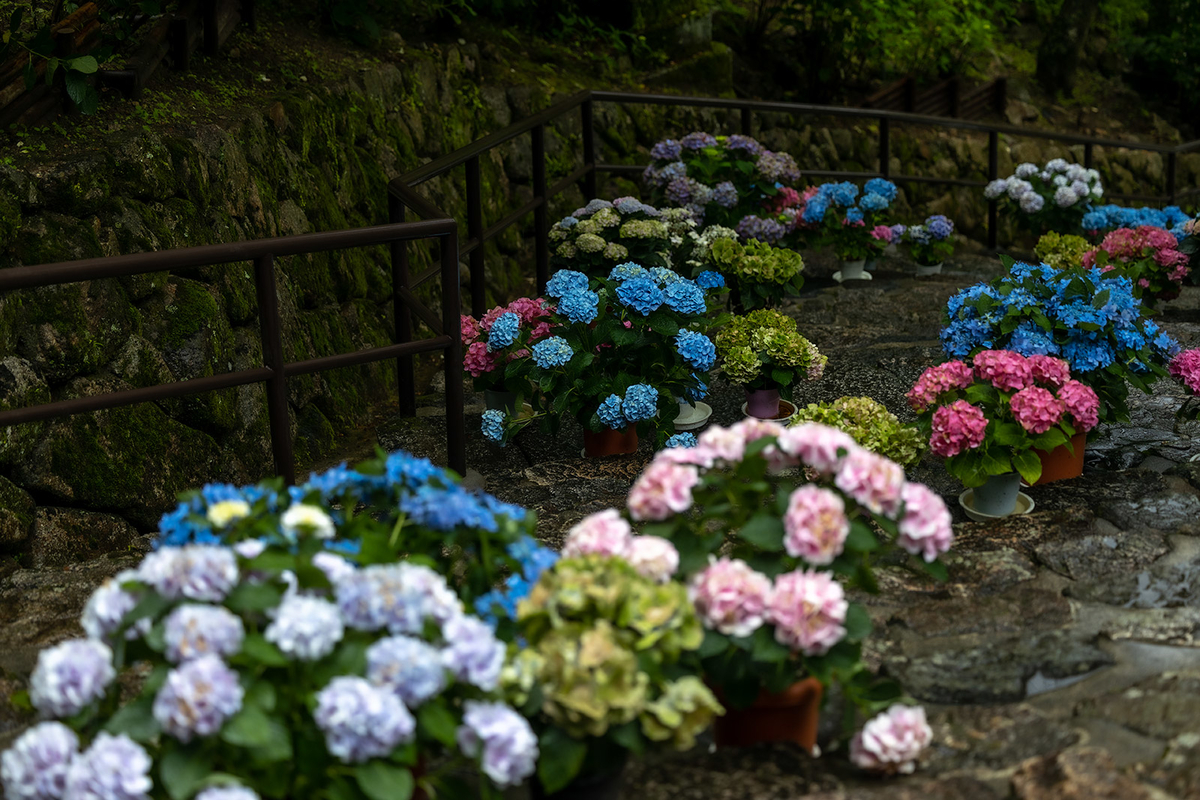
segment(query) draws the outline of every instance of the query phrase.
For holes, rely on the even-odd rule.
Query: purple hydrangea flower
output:
[[[130,570],[125,570],[111,578],[94,591],[86,605],[81,617],[81,624],[88,638],[104,641],[119,630],[126,614],[136,606],[138,599],[134,594],[121,588],[122,583],[137,579],[137,572]],[[148,617],[126,632],[126,638],[131,639],[148,629],[150,621]]]
[[[516,786],[533,773],[538,755],[537,739],[525,718],[504,704],[468,700],[465,704],[463,724],[458,730],[457,739],[462,753],[473,758],[482,755],[481,764],[483,772],[500,787]]]
[[[78,639],[67,641],[40,652],[36,667],[31,676],[29,689],[31,702],[42,714],[60,718],[72,716],[104,696],[106,689],[116,676],[112,661],[112,651],[105,643],[91,639]]]
[[[732,182],[728,181],[724,181],[716,185],[713,190],[712,199],[720,206],[724,208],[732,208],[738,203],[738,192]]]
[[[679,142],[668,138],[657,143],[653,146],[650,152],[651,157],[656,160],[667,161],[677,161],[680,156],[682,147]]]
[[[730,150],[739,149],[744,151],[751,156],[757,156],[764,152],[763,146],[756,140],[751,137],[740,134],[733,134],[725,138],[725,147]]]
[[[396,564],[372,565],[360,570],[336,584],[335,593],[338,607],[349,626],[357,630],[372,631],[386,628],[392,633],[421,634],[427,618],[442,624],[461,613],[461,603],[442,577],[428,567],[401,562]]]
[[[717,146],[717,140],[713,135],[703,132],[694,132],[682,137],[679,143],[684,148],[694,150],[698,150]]]
[[[687,205],[692,199],[693,195],[699,188],[700,184],[688,177],[679,177],[670,181],[667,185],[665,191],[666,198],[672,203],[680,206]]]
[[[4,789],[4,796],[10,800],[60,800],[64,793],[69,766],[78,753],[79,739],[71,729],[59,722],[44,722],[27,731],[15,741],[12,747],[0,756],[0,781]]]
[[[932,237],[938,240],[943,240],[950,236],[954,229],[953,222],[943,215],[933,215],[926,219],[925,225]]]
[[[177,548],[163,548],[147,555],[138,568],[137,578],[152,587],[165,598],[174,600],[182,598],[210,602],[221,602],[236,584],[238,577],[237,561],[234,553],[227,548],[209,545],[189,545]]]
[[[250,788],[237,784],[212,786],[205,789],[196,795],[194,800],[260,800],[259,795]]]
[[[754,239],[770,244],[778,242],[787,232],[787,228],[774,219],[766,219],[751,215],[747,215],[736,225],[736,231],[743,240]],[[809,208],[815,208],[815,198],[809,201]],[[808,209],[806,208],[805,219],[808,215]]]
[[[312,559],[312,565],[324,573],[327,579],[331,584],[335,584],[354,573],[356,569],[354,565],[341,556],[325,551],[315,553]]]
[[[236,654],[241,648],[244,637],[244,627],[241,619],[223,607],[215,606],[186,604],[175,608],[165,620],[164,629],[166,646],[165,657],[173,663],[184,662],[210,653],[222,657],[227,657]]]
[[[165,682],[156,694],[152,708],[153,716],[167,733],[185,743],[197,736],[205,737],[217,733],[226,721],[242,708],[243,692],[237,674],[216,656],[210,654],[187,662],[169,673]]]
[[[460,615],[446,622],[442,629],[443,638],[448,643],[441,653],[442,663],[457,678],[489,692],[496,688],[505,658],[506,649],[503,643],[497,641],[489,625],[474,617]]]
[[[372,758],[388,756],[398,745],[412,740],[415,730],[414,719],[397,696],[385,688],[377,687],[360,677],[342,676],[333,679],[317,696],[317,706],[314,712],[314,720],[325,736],[327,749],[344,763],[361,763]]]
[[[392,690],[409,708],[416,708],[429,699],[439,694],[446,685],[446,670],[442,663],[440,651],[420,639],[399,635],[377,641],[367,651],[367,677],[372,683]]]
[[[302,661],[318,660],[331,652],[344,635],[344,623],[337,606],[321,598],[298,595],[293,595],[285,598],[276,611],[274,619],[264,632],[264,638],[273,643],[286,655]]]
[[[757,163],[757,170],[768,183],[781,183],[787,185],[797,183],[800,179],[801,173],[794,159],[790,154],[771,152],[767,151],[761,154]]]
[[[115,736],[101,731],[87,750],[72,761],[67,776],[63,800],[146,800],[153,785],[149,772],[153,762],[144,749],[124,734]]]

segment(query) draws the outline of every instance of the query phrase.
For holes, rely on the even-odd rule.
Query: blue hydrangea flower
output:
[[[651,278],[644,277],[627,280],[618,287],[616,292],[618,300],[624,305],[633,309],[646,316],[661,306],[664,301],[663,293]]]
[[[703,314],[706,310],[703,290],[693,280],[681,279],[673,283],[668,284],[663,290],[662,294],[665,302],[671,309],[681,314],[690,315]]]
[[[693,373],[692,377],[697,383],[696,387],[687,389],[685,393],[688,399],[694,402],[702,400],[708,396],[708,388],[706,383],[702,381]]]
[[[533,359],[538,366],[544,369],[548,369],[566,364],[574,356],[574,351],[565,339],[559,336],[553,336],[535,344],[531,350]]]
[[[177,607],[168,615],[164,623],[165,657],[173,663],[181,663],[210,653],[226,659],[240,651],[244,637],[244,627],[241,619],[221,606],[185,604]]]
[[[367,677],[373,684],[392,690],[410,709],[414,709],[437,695],[446,687],[447,677],[438,649],[419,639],[402,634],[378,640],[367,649]]]
[[[518,785],[533,774],[539,753],[537,738],[525,718],[502,703],[469,700],[464,703],[463,725],[458,729],[456,738],[461,751],[470,758],[480,758],[481,769],[490,780],[502,788]]]
[[[1097,341],[1083,331],[1071,331],[1068,335],[1068,340],[1062,347],[1062,357],[1067,360],[1070,365],[1072,373],[1083,373],[1105,368],[1116,359],[1111,346],[1107,341]]]
[[[567,216],[560,220],[558,224],[561,228],[569,230],[577,225],[579,221],[575,216]]]
[[[953,223],[945,215],[934,215],[927,218],[925,222],[925,226],[934,239],[943,240],[952,234],[954,227]]]
[[[818,223],[822,221],[829,207],[829,200],[825,197],[821,195],[814,195],[806,203],[802,217],[804,222],[812,224]]]
[[[859,207],[865,211],[876,212],[886,209],[889,205],[888,200],[878,193],[868,192],[859,202]]]
[[[855,207],[846,209],[845,216],[846,221],[850,223],[858,223],[864,221],[864,213],[862,209]]]
[[[1048,332],[1031,320],[1025,320],[1012,333],[1007,349],[1014,351],[1026,356],[1039,355],[1058,355],[1059,349]]]
[[[138,580],[149,585],[166,599],[187,599],[211,602],[221,602],[237,583],[238,571],[235,554],[226,548],[209,545],[190,545],[177,548],[165,548],[152,552],[145,557],[138,569]]]
[[[709,371],[715,362],[716,354],[716,347],[710,338],[704,334],[695,331],[681,330],[676,336],[676,348],[680,355],[694,368],[701,371]]]
[[[726,281],[721,273],[709,270],[699,272],[695,280],[700,287],[706,290],[710,290],[722,288],[726,287]]]
[[[848,182],[839,182],[841,183],[825,184],[829,187],[827,191],[827,197],[832,204],[844,207],[850,207],[854,205],[859,193],[859,189],[855,184]]]
[[[153,762],[147,752],[125,734],[114,735],[101,731],[87,750],[74,759],[69,768],[62,797],[71,800],[148,800],[153,783],[149,774]]]
[[[436,479],[444,484],[448,482],[445,471],[425,458],[418,458],[399,450],[388,455],[385,461],[385,478],[388,484],[398,484],[410,489],[415,489],[426,484],[430,479]]]
[[[992,326],[983,320],[975,319],[954,320],[941,331],[939,335],[945,352],[952,357],[960,359],[965,358],[975,349],[990,349],[994,343],[992,336]]]
[[[558,271],[546,282],[546,295],[553,297],[560,298],[569,293],[587,291],[589,284],[587,276],[581,272],[563,269]]]
[[[228,719],[242,708],[243,692],[236,672],[223,663],[219,657],[210,654],[187,662],[171,671],[156,695],[152,707],[153,716],[165,732],[182,742],[187,743],[197,736],[206,737],[217,733]]]
[[[680,140],[680,144],[683,148],[697,150],[717,146],[717,140],[713,135],[703,132],[695,132],[685,136]]]
[[[627,427],[628,421],[623,414],[621,398],[615,394],[610,394],[600,405],[597,411],[597,415],[602,423],[611,429],[618,430]]]
[[[496,409],[488,409],[483,412],[481,419],[481,431],[484,437],[489,440],[498,443],[503,441],[505,430],[505,423],[506,415],[502,410]]]
[[[627,389],[622,404],[622,411],[626,419],[633,423],[653,418],[657,413],[658,390],[646,384],[634,384]]]
[[[689,448],[697,446],[697,440],[693,433],[687,432],[681,432],[673,435],[666,440],[665,445],[665,449],[678,448]]]
[[[69,767],[78,754],[79,739],[71,729],[59,722],[43,722],[26,731],[0,757],[0,774],[5,796],[11,800],[62,800]]]
[[[520,317],[512,312],[506,312],[498,317],[493,324],[488,336],[487,349],[493,351],[513,344],[519,331]]]
[[[737,190],[733,183],[728,181],[725,181],[717,184],[713,191],[713,201],[723,208],[733,208],[737,203],[739,198]]]
[[[437,489],[431,486],[422,487],[413,493],[401,498],[399,506],[414,522],[425,525],[436,530],[449,531],[458,526],[477,527],[490,531],[497,531],[497,524],[493,516],[481,503],[478,496],[453,484],[444,489]]]
[[[863,192],[867,194],[876,194],[881,196],[889,203],[893,202],[896,198],[898,194],[898,189],[894,183],[884,178],[872,178],[865,183]]]
[[[324,734],[328,751],[344,763],[358,763],[390,755],[397,746],[412,740],[415,733],[415,720],[397,696],[385,688],[374,686],[362,677],[342,676],[334,679],[317,694],[314,720]]]
[[[557,307],[558,312],[574,323],[589,323],[595,319],[598,314],[599,295],[595,292],[586,289],[574,290],[561,295]]]
[[[578,217],[585,217],[590,216],[603,209],[612,207],[611,202],[598,198],[594,198],[588,202],[585,206],[575,211],[573,216]]]
[[[611,270],[608,279],[617,282],[639,277],[646,277],[649,273],[645,268],[633,262],[626,262],[617,265]]]
[[[651,148],[650,154],[653,159],[667,161],[676,161],[680,156],[682,147],[679,142],[673,139],[668,138],[657,143]]]
[[[303,661],[315,661],[329,654],[344,636],[344,623],[336,605],[322,598],[300,595],[292,595],[285,598],[276,610],[274,619],[264,631],[264,638],[273,643],[288,657]]]
[[[496,639],[493,632],[484,622],[471,616],[459,615],[446,622],[441,629],[446,644],[441,653],[442,665],[459,680],[469,683],[485,691],[491,691],[497,687],[506,652],[505,644]]]

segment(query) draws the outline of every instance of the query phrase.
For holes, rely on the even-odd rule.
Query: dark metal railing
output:
[[[288,401],[288,381],[290,377],[397,358],[398,363],[417,353],[441,350],[445,359],[448,461],[452,469],[465,472],[465,437],[461,372],[462,355],[458,319],[460,306],[458,269],[457,224],[449,218],[231,243],[0,270],[0,292],[206,266],[252,261],[259,313],[263,366],[216,375],[0,411],[0,428],[141,403],[182,397],[254,383],[265,384],[272,454],[276,471],[291,485],[296,480]],[[391,345],[291,362],[285,361],[274,265],[275,258],[429,238],[437,239],[441,245],[441,321],[413,295],[404,279],[397,280],[393,263],[393,300],[397,319],[412,310],[434,331],[434,337],[416,341],[399,338]]]

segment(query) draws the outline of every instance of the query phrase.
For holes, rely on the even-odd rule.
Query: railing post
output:
[[[1091,142],[1086,142],[1084,146],[1084,165],[1085,169],[1090,169],[1093,167],[1094,159],[1094,144]]]
[[[459,322],[460,299],[458,261],[459,245],[456,233],[451,233],[440,241],[443,328],[451,341],[444,351],[445,400],[448,460],[450,468],[460,475],[465,475],[466,469],[463,378],[462,369],[463,359],[461,333]]]
[[[481,318],[485,310],[485,271],[482,212],[480,166],[479,156],[473,156],[466,161],[466,180],[467,226],[468,238],[474,241],[474,246],[469,255],[469,263],[471,314]]]
[[[950,79],[947,89],[948,95],[949,117],[956,118],[960,116],[961,87],[959,78],[956,76]]]
[[[584,176],[584,187],[585,201],[589,201],[598,196],[598,176],[595,149],[595,138],[593,108],[593,102],[590,98],[581,102],[582,141],[584,166],[589,167]]]
[[[203,48],[206,55],[213,56],[219,54],[220,44],[219,40],[218,5],[217,0],[203,0],[202,7],[203,29]]]
[[[295,468],[292,445],[290,414],[288,404],[287,380],[283,371],[284,361],[273,255],[268,254],[254,260],[256,292],[259,307],[261,347],[264,366],[272,370],[272,375],[265,383],[272,450],[276,473],[283,477],[288,486],[295,485]]]
[[[987,245],[990,250],[996,250],[998,237],[998,203],[997,199],[988,200],[988,216]],[[997,130],[990,130],[988,144],[988,182],[998,179],[998,134]]]
[[[890,176],[890,119],[882,116],[879,120],[879,171],[882,176],[886,178]]]
[[[1168,205],[1174,205],[1176,201],[1177,156],[1177,150],[1173,149],[1167,153],[1166,184],[1168,199]]]
[[[542,295],[549,277],[548,236],[548,199],[546,189],[546,175],[544,125],[540,124],[532,128],[532,174],[534,199],[540,201],[534,210],[536,275],[536,293]]]
[[[740,110],[740,125],[741,133],[746,136],[752,136],[752,110],[748,107],[742,107]]]
[[[394,341],[398,344],[412,341],[412,313],[398,291],[400,287],[409,287],[410,278],[407,245],[407,241],[399,240],[391,242],[391,275],[393,291],[393,312],[395,331]],[[415,371],[412,356],[399,356],[396,361],[396,367],[399,413],[403,416],[411,417],[416,415]],[[389,223],[405,222],[406,211],[402,200],[389,192]],[[458,278],[456,273],[453,281],[457,295]],[[460,310],[456,304],[454,311]],[[456,323],[454,330],[459,329]]]

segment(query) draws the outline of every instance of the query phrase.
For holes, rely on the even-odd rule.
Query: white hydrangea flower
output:
[[[284,533],[289,539],[294,540],[302,533],[310,533],[318,539],[329,539],[334,537],[335,531],[333,520],[324,510],[316,506],[301,504],[296,504],[288,508],[281,517],[280,521]]]
[[[242,500],[224,500],[209,506],[206,514],[208,521],[218,528],[223,528],[249,515],[251,510],[250,505]]]

